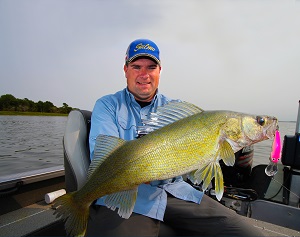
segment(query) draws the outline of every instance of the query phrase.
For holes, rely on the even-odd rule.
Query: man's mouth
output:
[[[137,82],[137,84],[143,85],[147,85],[151,83],[149,82]]]

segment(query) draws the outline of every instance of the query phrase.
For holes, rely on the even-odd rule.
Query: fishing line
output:
[[[281,186],[277,193],[272,197],[268,198],[268,200],[270,200],[277,196],[281,190],[283,188],[284,188],[292,194],[296,196],[296,197],[300,199],[300,196],[293,192],[282,183],[278,181],[273,177],[275,176],[272,176],[272,180],[276,182],[281,185]]]
[[[267,200],[271,200],[277,196],[280,192],[284,186],[281,184],[280,183],[281,186],[279,190],[278,190],[276,194],[271,197],[266,199]],[[271,178],[275,181],[276,181],[274,178],[274,177]],[[278,181],[277,180],[277,182],[278,182]]]
[[[286,187],[274,178],[276,176],[274,175],[270,178],[280,184],[280,188],[277,192],[276,194],[271,197],[266,199],[267,200],[271,200],[277,196],[279,194],[283,187],[287,190],[289,189]],[[287,183],[286,182],[290,177],[290,175],[292,174],[288,173],[288,178],[287,176],[283,183]]]

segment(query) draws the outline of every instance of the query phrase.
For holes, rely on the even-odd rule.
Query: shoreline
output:
[[[27,112],[11,111],[0,111],[0,117],[1,115],[22,116],[68,116],[68,114],[56,113],[51,113],[35,112]]]

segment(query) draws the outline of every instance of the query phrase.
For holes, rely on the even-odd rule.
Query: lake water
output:
[[[59,116],[0,116],[0,176],[10,175],[11,174],[54,166],[63,165],[63,152],[62,141],[67,119],[67,117]],[[265,164],[269,163],[269,157],[271,150],[272,140],[267,140],[254,145],[254,155],[253,166],[261,163]],[[296,122],[279,122],[281,137],[283,140],[284,135],[295,135]]]
[[[46,168],[63,164],[63,150],[62,141],[67,119],[67,116],[0,116],[0,175],[3,176],[16,173],[38,169]]]

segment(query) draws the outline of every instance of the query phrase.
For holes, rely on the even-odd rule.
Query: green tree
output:
[[[35,102],[31,100],[27,99],[29,98],[24,98],[24,102],[25,100],[29,108],[28,112],[29,111],[32,112],[36,112],[37,111],[37,107]]]
[[[65,103],[63,103],[63,106],[58,108],[52,102],[48,101],[44,102],[42,101],[38,101],[37,103],[27,98],[21,99],[16,98],[12,95],[10,94],[7,94],[0,96],[0,111],[13,111],[28,112],[26,111],[33,112],[37,112],[58,113],[64,113],[68,114],[73,108],[69,106]]]
[[[36,105],[37,105],[37,112],[44,112],[44,103],[42,101],[38,101]]]
[[[13,95],[9,94],[5,94],[0,97],[0,110],[16,110],[17,104],[18,106],[18,102],[17,100]]]
[[[61,113],[65,113],[68,114],[72,109],[72,107],[69,107],[67,103],[63,103],[63,106],[61,107],[60,108]]]
[[[47,101],[43,103],[43,109],[44,111],[42,112],[47,112],[47,113],[51,112],[51,111],[54,106],[52,102],[48,101]]]

